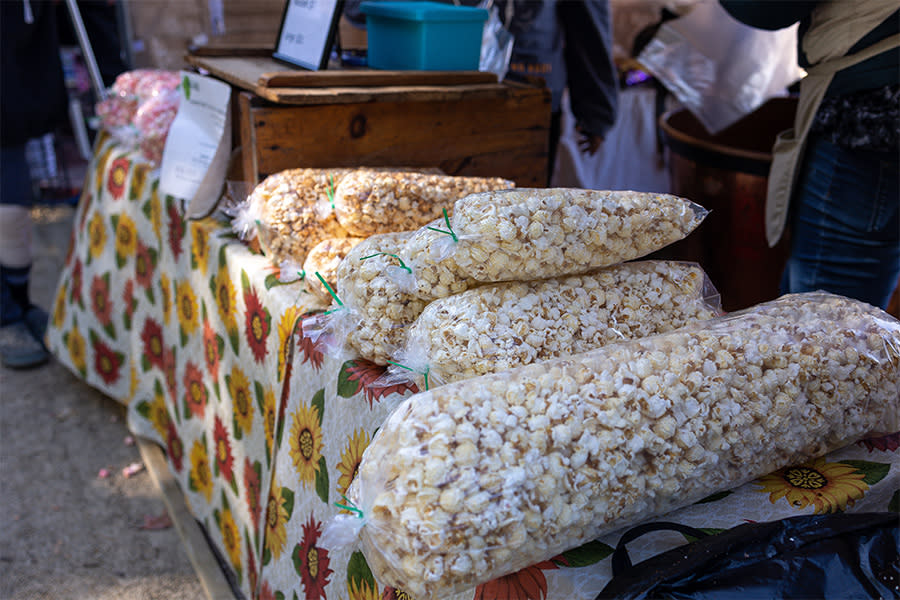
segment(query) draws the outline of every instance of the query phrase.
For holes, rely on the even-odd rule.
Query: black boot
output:
[[[32,368],[48,361],[49,353],[43,342],[48,316],[41,308],[29,302],[28,289],[30,267],[12,268],[0,265],[0,363],[9,368]]]

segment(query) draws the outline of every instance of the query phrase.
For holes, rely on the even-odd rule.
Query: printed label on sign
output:
[[[230,152],[231,136],[229,103],[231,90],[229,84],[193,73],[182,71],[181,96],[178,111],[170,129],[162,158],[160,178],[160,190],[165,194],[187,200],[186,214],[190,217],[205,216],[215,205],[221,192]]]

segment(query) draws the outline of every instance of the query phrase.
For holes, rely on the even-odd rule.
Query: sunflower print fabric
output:
[[[184,220],[179,200],[159,194],[158,172],[101,134],[76,213],[70,247],[53,303],[47,342],[57,359],[89,384],[128,406],[130,429],[160,445],[194,515],[227,565],[241,594],[250,600],[304,600],[411,599],[405,591],[388,587],[375,580],[362,553],[352,549],[332,552],[318,544],[330,517],[353,510],[342,499],[375,432],[399,400],[418,391],[414,385],[378,386],[384,368],[361,359],[330,357],[303,327],[321,309],[300,283],[280,284],[275,269],[260,253],[237,240],[224,217]],[[900,433],[877,436],[802,465],[795,465],[666,515],[664,519],[718,532],[747,522],[840,511],[900,511]],[[620,534],[615,533],[472,589],[452,600],[592,600],[611,578],[610,556]],[[658,542],[629,549],[638,562],[672,546]]]

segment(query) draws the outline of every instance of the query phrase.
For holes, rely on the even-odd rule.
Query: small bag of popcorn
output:
[[[329,549],[358,542],[376,579],[422,600],[440,599],[536,563],[605,534],[663,514],[771,472],[822,455],[876,432],[900,430],[900,321],[865,303],[826,293],[794,294],[726,316],[697,322],[673,331],[605,346],[593,351],[453,383],[408,397],[390,414],[367,448],[346,497],[355,514],[335,516],[327,526],[319,545]]]
[[[318,273],[330,285],[335,293],[340,297],[341,291],[337,281],[337,271],[341,261],[355,246],[362,242],[365,238],[349,237],[347,238],[328,238],[320,242],[310,250],[304,263],[301,272],[306,282],[306,290],[320,300],[329,304],[332,300],[331,295],[322,282],[314,275]]]
[[[719,295],[699,265],[669,261],[639,261],[619,264],[586,274],[524,282],[505,282],[483,286],[431,302],[408,329],[405,346],[393,356],[388,372],[389,380],[415,379],[419,389],[429,389],[439,385],[545,360],[589,351],[610,343],[642,337],[676,329],[694,321],[708,319],[721,314]]]
[[[415,297],[412,293],[414,286],[412,277],[396,252],[414,232],[396,232],[368,237],[351,249],[338,265],[336,277],[338,293],[333,294],[333,302],[327,315],[319,321],[317,326],[324,332],[328,332],[334,344],[328,348],[332,353],[341,354],[347,351],[381,365],[386,365],[391,354],[404,344],[406,329],[424,309],[426,302]],[[316,276],[308,272],[307,277]]]
[[[690,201],[672,195],[626,191],[606,191],[560,188],[539,189],[518,188],[473,194],[456,201],[451,218],[445,218],[444,238],[427,253],[413,258],[417,261],[429,262],[452,259],[452,267],[462,275],[482,282],[523,281],[580,273],[645,256],[687,236],[705,217],[708,211]]]
[[[356,171],[343,179],[337,187],[333,200],[336,217],[343,227],[353,235],[365,237],[378,233],[412,230],[424,225],[441,216],[442,209],[452,205],[456,200],[472,193],[514,187],[514,182],[502,178],[454,176],[413,171],[400,171],[367,169]]]
[[[241,228],[247,229],[252,221],[264,253],[276,263],[287,261],[300,265],[305,262],[308,252],[321,241],[328,238],[350,237],[337,220],[332,211],[322,211],[319,201],[322,196],[327,197],[336,184],[351,169],[317,169],[306,168],[285,170],[267,177],[254,188],[240,212],[239,222]]]

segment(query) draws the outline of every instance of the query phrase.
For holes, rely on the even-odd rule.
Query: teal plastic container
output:
[[[368,42],[368,67],[389,70],[478,70],[483,26],[488,17],[487,10],[475,7],[461,6],[424,0],[400,1],[362,1],[360,8],[366,15]]]

